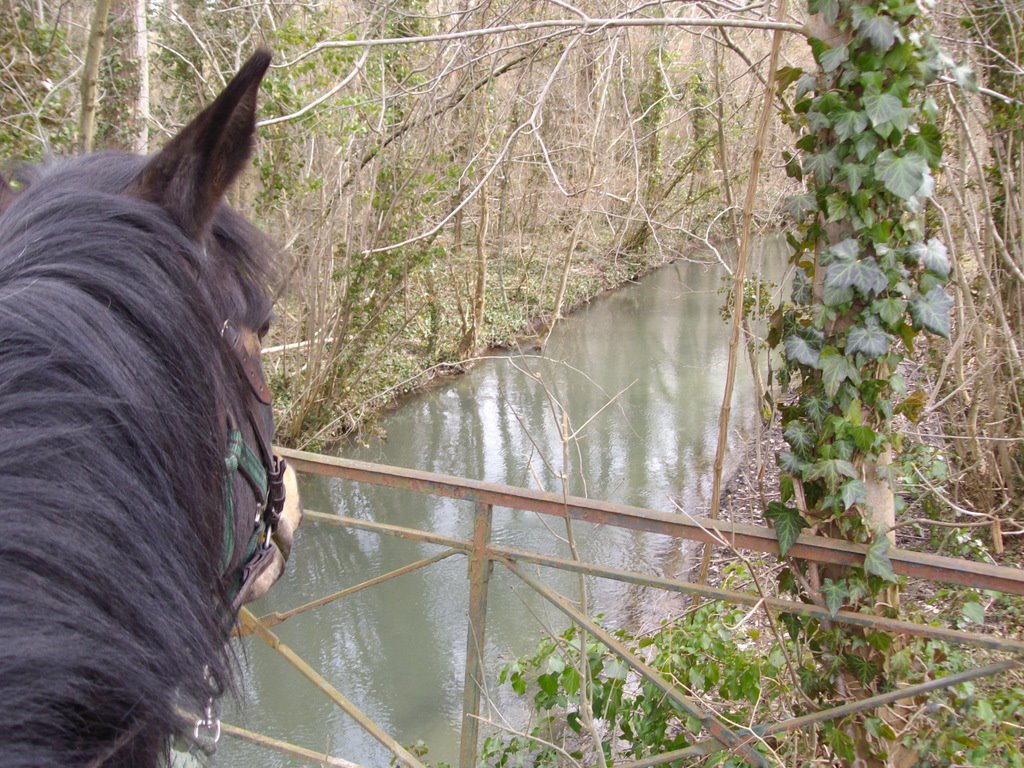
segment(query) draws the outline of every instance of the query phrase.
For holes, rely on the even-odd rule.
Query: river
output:
[[[476,364],[468,373],[408,399],[381,420],[386,436],[340,450],[345,457],[560,492],[563,472],[571,494],[670,511],[707,512],[727,358],[729,328],[720,315],[724,270],[719,264],[678,260],[560,320],[543,354],[496,355]],[[457,556],[288,621],[275,629],[282,639],[385,730],[407,746],[422,740],[431,748],[426,760],[457,763],[468,593],[465,558]],[[223,720],[374,768],[387,767],[391,756],[270,649],[251,637],[238,644],[243,670],[241,703],[226,702]],[[258,614],[290,608],[438,552],[439,547],[308,524],[300,530],[287,576],[253,610]],[[492,580],[488,618],[487,660],[493,716],[521,722],[523,706],[495,683],[498,668],[533,649],[544,632],[564,629],[564,619],[498,566]],[[306,476],[302,484],[304,506],[465,537],[471,532],[473,505]],[[582,559],[623,568],[639,567],[664,576],[681,576],[692,562],[693,548],[660,536],[578,526],[573,526]],[[587,582],[590,606],[611,627],[649,622],[657,600],[646,589],[593,578]],[[564,524],[527,513],[496,509],[494,539],[500,543],[566,555]],[[727,474],[755,429],[756,411],[748,368],[743,362],[734,395]],[[225,736],[213,765],[221,768],[309,765]],[[786,256],[784,241],[770,240],[752,256],[753,273],[781,276]],[[545,571],[544,580],[567,596],[577,596],[577,578]]]

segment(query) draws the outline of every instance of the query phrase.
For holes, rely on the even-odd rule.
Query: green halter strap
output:
[[[224,542],[223,547],[222,572],[226,573],[231,560],[235,545],[236,513],[236,501],[234,489],[234,475],[239,471],[252,489],[258,501],[254,530],[248,542],[241,563],[247,562],[255,552],[262,537],[266,532],[266,524],[263,513],[267,503],[269,484],[267,472],[262,462],[247,445],[233,420],[229,418],[229,430],[228,449],[225,458],[224,491],[225,513]]]

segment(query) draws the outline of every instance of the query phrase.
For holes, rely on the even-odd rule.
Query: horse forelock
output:
[[[218,581],[223,528],[221,475],[225,437],[218,426],[222,410],[241,398],[237,373],[219,338],[220,323],[232,312],[247,324],[268,310],[264,291],[269,279],[266,242],[236,214],[225,208],[216,214],[208,243],[193,243],[153,204],[120,193],[145,162],[128,154],[106,153],[21,172],[17,191],[0,216],[0,572],[0,721],[5,722],[4,765],[82,765],[105,753],[127,732],[132,739],[110,757],[110,765],[144,765],[160,736],[181,726],[176,707],[199,708],[211,692],[204,666],[209,666],[214,688],[228,687],[230,660],[224,645],[225,594],[210,590]]]

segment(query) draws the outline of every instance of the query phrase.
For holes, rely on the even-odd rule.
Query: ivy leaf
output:
[[[938,128],[933,123],[924,123],[919,126],[918,133],[907,137],[906,144],[908,149],[921,155],[934,165],[938,164],[942,157],[943,149],[941,134]]]
[[[838,114],[835,119],[833,127],[838,138],[842,141],[847,141],[859,134],[867,127],[868,121],[867,115],[863,111],[845,110]]]
[[[813,430],[809,426],[798,421],[793,421],[788,425],[784,431],[784,437],[791,447],[799,454],[805,456],[809,454],[815,446],[816,442],[816,436]]]
[[[826,205],[828,213],[827,222],[833,222],[843,220],[847,218],[849,210],[848,199],[846,195],[842,193],[835,193],[827,196],[826,201]]]
[[[917,423],[920,417],[922,411],[927,402],[927,396],[923,390],[917,389],[901,401],[894,410],[894,413],[905,415],[912,423]]]
[[[834,170],[840,166],[834,149],[831,149],[826,152],[813,153],[804,158],[803,169],[805,174],[813,173],[818,184],[823,185],[829,181]]]
[[[823,70],[826,74],[830,74],[849,59],[849,51],[847,45],[843,45],[837,47],[831,48],[820,55],[820,64]]]
[[[849,589],[844,581],[836,582],[827,577],[821,587],[821,593],[824,598],[826,607],[831,617],[835,617],[849,596]]]
[[[854,6],[854,22],[860,36],[869,41],[876,50],[881,53],[889,50],[895,42],[897,29],[896,21],[886,16],[876,15],[870,9],[863,6]]]
[[[878,299],[872,303],[871,308],[887,326],[894,329],[902,320],[907,304],[905,300],[889,297],[890,298]]]
[[[816,83],[816,78],[812,73],[808,73],[800,77],[796,85],[795,94],[795,98],[799,100],[808,93],[814,90]]]
[[[864,179],[868,176],[869,169],[866,165],[855,163],[845,163],[840,171],[841,175],[848,183],[851,194],[856,194],[861,187]]]
[[[838,16],[839,8],[839,0],[808,0],[808,9],[811,14],[821,14],[825,23],[830,26],[834,24]]]
[[[780,93],[801,77],[804,73],[803,68],[792,66],[786,66],[779,69],[776,75],[776,83]]]
[[[854,144],[858,160],[864,161],[875,148],[877,143],[877,137],[872,133],[866,132],[859,135],[854,138]]]
[[[822,299],[823,303],[828,307],[841,307],[852,302],[854,295],[852,287],[830,285],[826,283],[824,287]],[[818,323],[816,327],[824,327],[824,323]]]
[[[926,269],[943,277],[948,277],[951,267],[946,246],[940,241],[933,237],[925,243],[917,242],[911,245],[909,250],[911,254],[921,262]]]
[[[870,298],[886,289],[888,285],[888,279],[886,275],[874,259],[869,258],[846,262],[839,262],[828,266],[825,279],[825,287],[841,288],[854,287],[863,295]]]
[[[890,150],[886,150],[879,155],[876,164],[876,177],[883,182],[887,190],[901,199],[908,200],[914,196],[921,188],[928,170],[927,162],[922,156],[912,152],[902,156],[897,155]]]
[[[857,679],[862,685],[867,686],[878,676],[879,670],[875,663],[870,660],[854,654],[844,654],[843,657],[846,667]]]
[[[845,509],[848,510],[857,504],[865,503],[866,499],[866,486],[862,480],[855,478],[844,483],[841,489],[841,497]]]
[[[895,583],[896,579],[891,560],[888,555],[891,544],[889,538],[883,533],[879,533],[869,547],[865,559],[865,572],[879,577],[886,581]]]
[[[816,198],[813,193],[807,193],[788,197],[783,204],[783,210],[791,216],[797,221],[801,221],[809,213],[818,210],[818,206]]]
[[[823,480],[830,489],[835,489],[841,485],[843,477],[850,478],[856,478],[856,470],[852,463],[843,459],[822,459],[812,465],[807,474],[807,480]]]
[[[810,467],[809,463],[799,457],[791,451],[780,451],[778,455],[778,461],[780,469],[789,474],[795,477],[803,477]]]
[[[816,426],[820,428],[829,413],[829,403],[827,399],[823,397],[815,395],[802,397],[799,402],[800,409]]]
[[[888,352],[892,337],[883,330],[874,318],[868,318],[864,326],[852,326],[848,333],[845,350],[847,354],[861,353],[871,359],[878,358]]]
[[[849,261],[856,258],[860,251],[860,244],[855,238],[848,238],[833,245],[828,248],[828,253],[834,256],[836,260],[845,261]]]
[[[826,394],[830,398],[834,398],[838,392],[840,386],[846,379],[850,379],[855,384],[859,384],[860,380],[859,372],[844,354],[831,347],[826,347],[820,354],[819,362]]]
[[[784,348],[787,358],[815,369],[819,368],[820,350],[809,341],[801,336],[792,334],[784,339]]]
[[[891,93],[866,93],[863,99],[868,118],[870,118],[872,126],[876,127],[893,121],[900,117],[904,111],[903,103],[899,97]]]
[[[780,502],[770,502],[764,516],[772,522],[777,536],[780,552],[780,559],[783,558],[798,538],[802,529],[810,526],[808,522],[801,516],[797,510],[786,506]]]
[[[953,303],[952,299],[942,287],[934,286],[924,295],[919,295],[910,302],[909,310],[915,324],[941,336],[949,339],[950,331],[950,318],[949,313]]]

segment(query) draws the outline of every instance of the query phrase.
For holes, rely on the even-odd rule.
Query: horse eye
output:
[[[274,319],[273,312],[267,318],[258,331],[258,336],[262,339],[269,331],[271,325]]]

